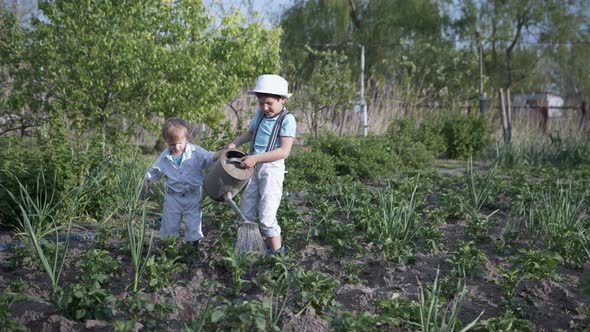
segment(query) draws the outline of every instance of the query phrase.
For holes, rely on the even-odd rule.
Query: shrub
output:
[[[442,133],[445,139],[447,150],[447,156],[450,158],[461,159],[465,159],[471,156],[479,156],[484,150],[492,142],[491,131],[487,118],[474,114],[465,116],[459,113],[454,112],[446,114],[443,121],[444,123]]]
[[[400,166],[400,161],[392,149],[387,140],[382,137],[375,136],[371,136],[359,138],[351,137],[340,137],[330,133],[326,133],[312,142],[312,149],[320,151],[332,157],[337,176],[349,175],[356,179],[363,180],[367,180],[376,178],[380,176],[386,176],[394,174]]]
[[[326,184],[333,180],[336,174],[333,157],[318,150],[313,150],[309,151],[300,151],[292,154],[286,161],[286,168],[288,171],[285,178],[285,189],[288,191],[298,191],[306,188],[307,184],[318,185]]]

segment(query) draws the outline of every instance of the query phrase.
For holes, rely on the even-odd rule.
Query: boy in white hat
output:
[[[242,159],[241,166],[248,168],[255,167],[254,173],[242,194],[240,208],[246,218],[253,221],[258,217],[261,232],[265,239],[269,253],[283,252],[285,247],[282,243],[280,228],[277,221],[277,211],[281,202],[283,183],[285,171],[285,159],[290,154],[296,133],[296,121],[294,116],[286,110],[284,104],[291,95],[288,91],[288,83],[282,76],[265,74],[258,77],[255,89],[247,92],[258,97],[258,108],[247,130],[226,147],[235,148],[247,142],[251,142],[250,154]]]

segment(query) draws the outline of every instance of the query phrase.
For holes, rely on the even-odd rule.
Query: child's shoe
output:
[[[189,268],[190,267],[199,268],[203,266],[203,264],[202,260],[200,256],[199,245],[199,240],[195,241],[188,242],[192,245],[193,248],[192,253],[193,257],[191,257],[188,261]]]
[[[272,255],[280,253],[285,253],[286,248],[284,243],[283,242],[281,246],[278,250],[274,250],[270,248],[266,248],[267,253]]]

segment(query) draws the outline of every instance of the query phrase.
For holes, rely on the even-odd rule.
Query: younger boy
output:
[[[296,122],[294,116],[285,109],[284,104],[291,95],[288,91],[288,82],[279,75],[262,75],[258,77],[255,89],[248,92],[257,96],[258,100],[258,108],[248,130],[229,144],[226,148],[234,148],[246,142],[251,142],[250,154],[242,159],[241,166],[248,168],[255,167],[254,173],[242,194],[240,208],[247,220],[255,220],[258,214],[261,233],[266,239],[267,250],[271,253],[275,253],[284,251],[279,227],[276,216],[281,201],[285,167],[284,161],[290,153],[296,134]]]
[[[157,181],[164,177],[166,188],[161,224],[160,235],[162,239],[168,236],[178,237],[181,219],[184,221],[185,227],[184,239],[193,245],[197,253],[199,240],[203,237],[201,222],[201,188],[204,178],[203,170],[211,166],[215,160],[219,158],[221,151],[215,152],[208,151],[199,146],[187,142],[188,124],[180,118],[171,118],[166,120],[162,130],[162,135],[168,146],[160,155],[155,162],[148,170],[145,175],[146,187],[148,181]]]

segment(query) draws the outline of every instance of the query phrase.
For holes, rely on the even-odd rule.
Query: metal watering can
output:
[[[240,192],[254,173],[254,168],[246,169],[240,167],[241,160],[246,154],[239,150],[235,149],[228,149],[223,151],[220,157],[216,163],[210,170],[205,177],[204,186],[205,191],[213,200],[226,202],[240,218],[240,222],[238,225],[237,237],[235,245],[237,252],[252,251],[263,255],[266,251],[263,238],[260,233],[258,224],[248,220],[234,202],[232,198]]]
[[[241,159],[247,154],[237,149],[225,149],[222,153],[218,160],[205,176],[204,185],[204,189],[208,196],[217,201],[224,201],[227,195],[231,198],[235,197],[244,187],[254,172],[254,168],[246,169],[240,167]]]

